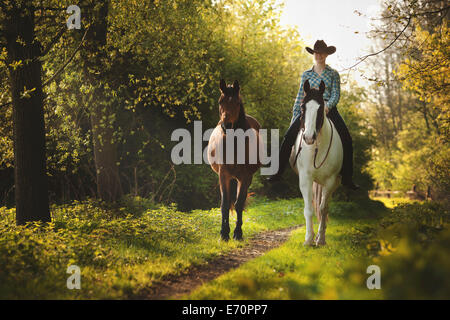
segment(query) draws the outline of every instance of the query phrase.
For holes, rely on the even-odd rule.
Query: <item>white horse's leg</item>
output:
[[[328,180],[324,185],[322,189],[322,197],[320,206],[321,220],[319,226],[318,232],[318,236],[316,240],[316,246],[326,245],[325,236],[327,224],[328,208],[328,204],[330,200],[333,193],[340,184],[340,179],[334,177]]]
[[[306,224],[306,232],[304,246],[310,246],[314,244],[314,240],[313,215],[314,212],[312,202],[312,187],[313,183],[311,177],[301,176],[300,178],[299,185],[304,201],[304,213]]]

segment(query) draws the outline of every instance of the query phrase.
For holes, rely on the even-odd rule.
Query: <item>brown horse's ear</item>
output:
[[[220,82],[220,90],[223,92],[221,93],[225,93],[227,87],[226,83],[224,79],[221,79]]]
[[[322,80],[319,87],[319,93],[322,94],[324,93],[325,89],[325,84],[323,80]]]
[[[235,80],[233,84],[233,88],[235,92],[235,94],[238,94],[240,90],[240,88],[238,80]]]
[[[304,89],[305,93],[308,93],[310,90],[310,85],[309,80],[306,80],[304,84]]]

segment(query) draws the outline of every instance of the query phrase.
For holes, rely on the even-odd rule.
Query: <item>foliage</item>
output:
[[[448,83],[446,76],[449,67],[448,54],[448,43],[449,39],[447,14],[448,8],[444,2],[404,0],[385,3],[380,22],[371,33],[385,45],[397,39],[394,43],[395,52],[387,51],[378,59],[373,61],[374,77],[378,80],[372,89],[372,102],[368,105],[370,119],[378,137],[377,145],[373,152],[373,159],[370,163],[368,170],[375,178],[379,187],[385,189],[409,190],[413,184],[423,191],[431,186],[433,198],[448,201],[449,180],[448,173],[450,160],[448,143],[449,137],[448,122],[449,112]]]
[[[450,179],[448,175],[450,167],[450,148],[448,144],[450,137],[450,102],[448,90],[448,81],[446,75],[450,69],[448,48],[450,37],[448,29],[447,19],[441,25],[436,27],[432,33],[421,29],[419,25],[416,30],[414,42],[421,45],[416,55],[405,59],[398,69],[397,73],[405,88],[411,91],[422,101],[426,102],[435,124],[436,131],[428,132],[429,137],[421,137],[425,144],[415,152],[410,152],[409,156],[414,157],[423,163],[420,167],[428,179],[428,184],[434,186],[440,199],[446,198],[450,185]],[[417,157],[414,153],[420,153],[422,157]]]
[[[257,118],[264,128],[280,128],[283,132],[287,127],[301,72],[311,64],[310,56],[306,54],[296,31],[282,28],[279,23],[281,6],[274,0],[250,1],[173,0],[169,1],[113,1],[109,4],[107,42],[95,55],[90,41],[85,40],[80,52],[58,77],[44,88],[46,94],[45,109],[48,172],[50,185],[50,198],[52,202],[61,202],[97,196],[94,141],[108,135],[99,133],[98,127],[114,131],[109,142],[117,147],[117,163],[119,167],[121,183],[125,193],[154,198],[167,204],[174,201],[183,209],[216,206],[218,199],[216,191],[217,177],[209,168],[189,165],[173,166],[170,159],[171,147],[175,144],[170,139],[170,132],[178,128],[186,128],[192,132],[192,120],[201,120],[205,131],[217,124],[218,83],[220,78],[240,80],[246,111]],[[90,1],[83,1],[82,30],[66,31],[43,59],[44,79],[50,79],[80,44],[85,28],[91,24],[96,8]],[[13,177],[9,169],[13,164],[11,110],[8,106],[0,110],[2,131],[0,171],[7,177],[1,187],[9,205],[13,204],[11,189]],[[46,22],[36,26],[36,33],[45,47],[59,31],[56,25],[45,29]],[[65,8],[67,1],[48,0],[41,5]],[[65,22],[66,12],[55,10],[55,22]],[[6,81],[1,92],[1,102],[9,100]],[[258,175],[254,185],[263,186]],[[98,125],[93,124],[93,112],[97,117]],[[6,71],[0,59],[0,73]],[[45,10],[36,12],[38,16],[45,14]],[[92,65],[100,57],[99,66]]]
[[[0,297],[4,299],[68,299],[137,298],[154,282],[170,274],[178,274],[190,266],[202,263],[218,255],[246,244],[235,241],[225,243],[218,241],[221,222],[220,209],[179,212],[174,204],[167,206],[155,205],[151,200],[147,199],[129,197],[118,207],[94,200],[79,202],[51,207],[53,220],[51,224],[30,223],[25,226],[15,226],[14,209],[0,208]],[[256,233],[265,230],[281,228],[298,224],[301,219],[301,201],[281,201],[270,203],[265,199],[255,200],[244,214],[243,231],[247,239]],[[67,290],[66,281],[69,276],[66,272],[68,266],[73,264],[81,267],[81,290]],[[230,219],[232,230],[235,216]]]
[[[353,140],[354,174],[354,181],[361,186],[364,190],[368,190],[372,189],[373,185],[372,177],[367,173],[365,169],[371,157],[371,150],[375,142],[375,138],[373,132],[370,127],[366,114],[362,107],[363,103],[367,97],[366,90],[357,86],[355,83],[350,83],[349,88],[346,90],[341,91],[341,97],[338,105],[339,111],[348,127]]]
[[[146,197],[168,204],[175,201],[182,210],[215,207],[219,200],[216,174],[205,165],[172,165],[170,157],[171,148],[177,143],[170,140],[171,131],[184,127],[193,133],[193,120],[202,120],[203,130],[214,127],[218,120],[217,112],[218,84],[220,78],[240,80],[246,112],[258,119],[264,129],[277,128],[281,136],[288,127],[301,73],[313,64],[297,31],[279,26],[282,4],[273,0],[225,0],[212,2],[208,0],[132,1],[113,1],[109,4],[107,42],[96,55],[83,47],[59,77],[45,87],[46,98],[45,109],[48,172],[51,202],[57,203],[97,196],[95,155],[95,139],[103,140],[102,136],[118,148],[116,163],[119,168],[121,184],[125,194]],[[368,189],[371,185],[370,178],[362,171],[368,160],[368,150],[372,142],[359,106],[364,97],[362,90],[351,84],[346,93],[343,89],[339,108],[354,137],[356,181]],[[1,133],[0,150],[2,154],[0,170],[5,177],[1,190],[4,204],[13,205],[13,175],[9,168],[13,166],[12,135],[10,107],[0,110]],[[43,70],[46,79],[52,77],[79,45],[85,29],[65,33],[43,60]],[[254,177],[251,191],[274,196],[298,196],[294,175],[288,178],[284,194],[277,194],[258,173]],[[48,32],[40,24],[36,30],[42,42],[47,45],[51,34],[59,32],[53,26]],[[90,26],[92,13],[97,9],[87,0],[82,28]],[[92,65],[94,56],[103,55],[100,68]],[[65,18],[65,12],[56,12],[56,20],[62,23]],[[63,7],[68,3],[56,0],[51,6]],[[91,116],[97,113],[98,127]],[[88,74],[95,76],[94,83]],[[105,132],[99,133],[98,125]],[[109,138],[108,131],[114,131]]]
[[[155,281],[242,245],[233,241],[227,244],[219,243],[220,212],[216,207],[219,197],[216,174],[206,165],[172,165],[170,157],[172,131],[181,127],[193,132],[193,120],[201,120],[205,131],[217,124],[218,83],[220,78],[240,81],[246,112],[258,119],[263,128],[279,128],[283,134],[288,125],[301,74],[312,62],[297,31],[280,27],[281,6],[277,0],[253,0],[81,1],[83,30],[65,30],[69,0],[26,1],[36,6],[36,42],[41,44],[46,54],[41,57],[44,81],[45,105],[47,164],[53,220],[50,224],[31,223],[25,226],[14,226],[15,209],[0,208],[0,298],[136,298]],[[445,207],[430,203],[400,206],[380,222],[384,209],[380,204],[359,198],[359,202],[335,202],[330,205],[329,246],[314,250],[300,247],[304,231],[297,231],[286,245],[203,288],[192,297],[293,298],[448,298],[448,212]],[[374,33],[385,43],[398,36],[402,43],[374,63],[376,83],[368,92],[351,83],[342,92],[338,107],[353,136],[355,163],[355,181],[365,189],[371,189],[374,181],[380,188],[408,190],[414,182],[420,190],[432,185],[434,197],[448,200],[450,162],[448,81],[448,23],[441,0],[401,0],[385,4],[382,27]],[[14,207],[14,162],[12,113],[8,67],[19,70],[27,61],[14,61],[7,66],[3,26],[5,11],[14,2],[5,0],[0,10],[0,203]],[[257,197],[244,215],[244,231],[246,238],[260,231],[294,225],[302,221],[301,199],[271,201]],[[95,140],[118,147],[115,165],[119,168],[121,184],[127,195],[114,204],[88,199],[97,196]],[[267,186],[259,173],[254,178],[251,191],[273,197],[298,196],[297,177],[291,172],[289,178],[278,187]],[[108,3],[106,44],[95,48],[92,41],[82,40],[102,3]],[[384,292],[368,292],[364,285],[365,267],[374,261],[382,266]],[[66,290],[67,268],[71,263],[82,266],[82,291]],[[79,52],[58,76],[54,77],[78,48]],[[23,88],[22,97],[27,98],[36,88]],[[399,270],[411,270],[406,279]],[[367,100],[367,108],[360,107]]]
[[[450,35],[446,22],[434,28],[432,33],[422,29],[420,25],[416,28],[414,42],[421,45],[410,57],[405,59],[399,67],[397,73],[405,88],[410,90],[422,101],[428,102],[431,109],[430,114],[437,115],[436,119],[439,126],[439,131],[446,132],[448,138],[450,109],[448,108],[450,102],[447,88],[449,84],[446,75],[450,71],[449,50]]]
[[[372,199],[379,201],[384,204],[385,207],[390,209],[395,208],[397,205],[402,204],[409,203],[412,201],[411,200],[400,195],[401,196],[392,197],[386,198],[388,197],[372,197]]]
[[[373,231],[367,244],[368,254],[372,256],[372,263],[380,266],[381,272],[381,289],[384,299],[446,299],[450,298],[449,249],[449,231],[450,213],[448,209],[437,203],[427,202],[423,203],[408,203],[400,205],[393,209],[391,214],[384,217],[380,222],[378,228]],[[361,265],[356,264],[348,269],[345,274],[345,279],[351,283],[353,278],[357,278]],[[366,297],[367,293],[362,290],[353,290],[354,296]]]

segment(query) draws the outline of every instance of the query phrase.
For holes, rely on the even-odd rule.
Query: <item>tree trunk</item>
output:
[[[94,155],[96,169],[97,191],[98,195],[101,199],[109,202],[118,200],[122,196],[123,192],[121,186],[119,172],[117,162],[117,150],[116,145],[113,140],[113,125],[105,121],[110,113],[108,110],[108,106],[102,106],[101,101],[96,101],[91,107],[91,113],[90,117],[93,137]],[[97,99],[101,99],[98,95]]]
[[[40,45],[34,37],[34,10],[19,8],[12,8],[6,15],[3,26],[5,31],[7,50],[7,60],[13,108],[14,144],[15,197],[16,205],[16,221],[19,225],[31,221],[51,221],[48,198],[48,190],[46,172],[45,135],[42,82],[41,76],[42,68],[39,58],[41,53]]]
[[[112,202],[117,200],[121,197],[123,193],[120,181],[119,169],[117,163],[117,148],[114,139],[114,124],[110,122],[113,114],[113,105],[109,104],[102,83],[106,82],[107,78],[105,77],[107,56],[105,47],[107,40],[107,26],[108,4],[108,0],[96,1],[96,6],[88,13],[88,17],[93,22],[87,35],[85,49],[83,53],[84,57],[84,72],[88,80],[94,89],[89,107],[90,113],[91,126],[93,137],[94,156],[96,171],[98,197],[105,201]]]

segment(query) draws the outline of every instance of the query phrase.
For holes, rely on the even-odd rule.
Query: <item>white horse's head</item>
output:
[[[310,145],[314,143],[322,127],[324,119],[325,113],[324,106],[323,93],[325,89],[325,83],[321,81],[319,89],[310,88],[309,80],[305,80],[304,86],[305,96],[303,100],[302,111],[302,126],[304,127],[304,131],[303,138],[306,144]]]

